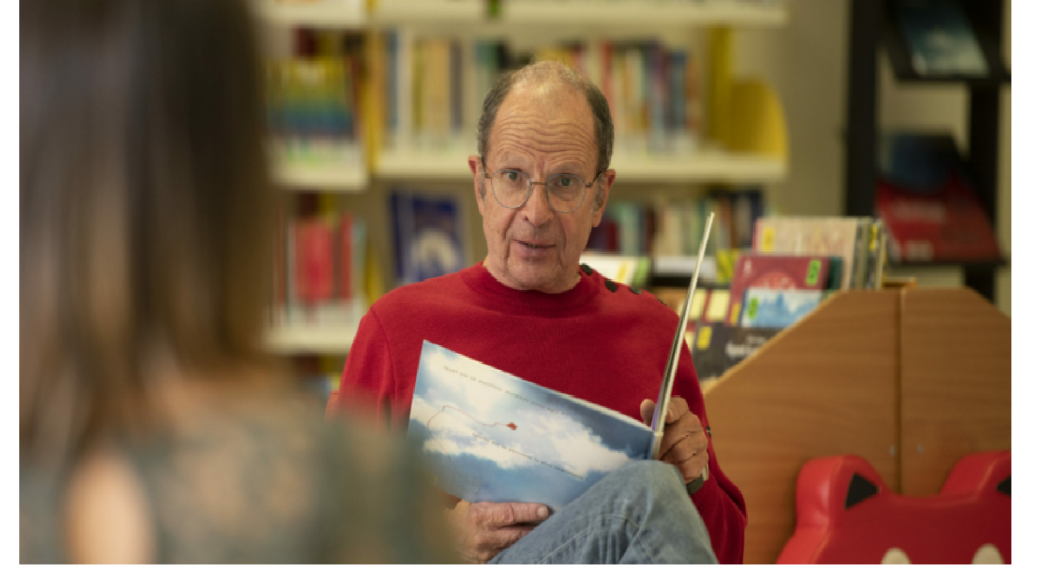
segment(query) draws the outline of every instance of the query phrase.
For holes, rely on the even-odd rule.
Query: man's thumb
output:
[[[644,399],[640,405],[640,413],[643,420],[648,427],[652,421],[656,403],[649,399]]]

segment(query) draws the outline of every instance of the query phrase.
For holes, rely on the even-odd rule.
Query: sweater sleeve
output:
[[[726,564],[743,563],[744,535],[747,522],[745,501],[738,488],[723,472],[717,460],[711,438],[709,433],[709,479],[692,497],[692,501],[704,521],[712,542],[713,549],[719,562]],[[680,358],[673,394],[686,400],[691,412],[699,417],[705,428],[710,428],[703,397],[688,348]]]
[[[385,332],[374,310],[370,309],[361,320],[358,330],[347,357],[339,388],[339,411],[378,419],[381,424],[393,425],[400,423],[402,412],[406,415],[409,409],[406,400],[403,404],[395,375],[394,363]]]

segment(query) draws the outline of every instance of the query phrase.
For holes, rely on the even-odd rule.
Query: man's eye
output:
[[[514,171],[508,171],[510,172],[506,172],[507,179],[510,181],[517,181],[519,178],[519,173]]]
[[[559,180],[559,184],[564,187],[568,187],[572,185],[574,182],[573,178],[572,178],[568,176],[561,176]]]

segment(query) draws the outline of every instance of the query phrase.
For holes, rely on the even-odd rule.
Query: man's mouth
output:
[[[516,241],[520,244],[527,248],[534,250],[544,249],[551,248],[552,245],[548,244],[541,244],[523,241]]]

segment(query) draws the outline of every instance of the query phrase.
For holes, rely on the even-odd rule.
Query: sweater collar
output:
[[[538,291],[522,291],[505,286],[491,275],[480,261],[460,272],[463,281],[478,294],[500,307],[510,307],[522,310],[559,311],[572,309],[584,305],[595,297],[596,285],[595,280],[602,277],[597,273],[587,274],[579,270],[580,278],[576,286],[562,293],[551,294]]]

